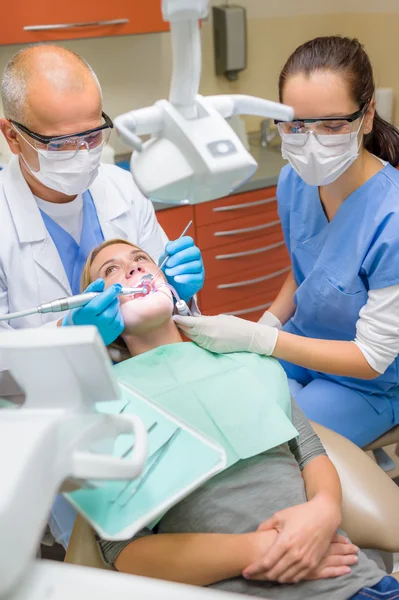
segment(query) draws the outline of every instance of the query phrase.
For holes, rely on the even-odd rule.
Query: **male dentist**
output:
[[[90,66],[80,57],[71,51],[51,45],[36,45],[21,50],[10,59],[2,76],[1,93],[5,118],[0,120],[0,127],[13,155],[8,165],[0,174],[0,314],[22,311],[63,296],[79,293],[81,272],[89,252],[106,239],[122,238],[137,244],[157,261],[166,249],[170,256],[164,273],[183,299],[189,301],[201,288],[205,279],[201,253],[189,236],[170,243],[157,221],[152,203],[139,192],[130,173],[112,165],[100,165],[101,150],[109,139],[113,123],[102,110],[102,95],[99,81]],[[0,322],[0,332],[12,328],[20,328],[64,325],[96,325],[106,345],[115,340],[124,328],[116,288],[112,285],[101,297],[94,300],[97,310],[79,310],[62,320],[52,314],[36,315]],[[50,517],[50,527],[57,541],[67,547],[76,512],[58,495]],[[6,355],[0,359],[0,397],[15,397],[19,391],[7,368]],[[92,291],[103,291],[102,280],[90,286]]]
[[[1,93],[5,118],[0,120],[0,126],[13,155],[8,165],[0,174],[0,206],[1,224],[0,247],[0,314],[21,311],[64,296],[79,293],[82,268],[90,251],[104,240],[117,237],[129,240],[141,247],[157,261],[163,253],[168,240],[157,220],[151,202],[140,193],[130,173],[112,165],[100,165],[101,150],[109,139],[113,123],[102,110],[102,95],[99,81],[89,65],[72,51],[52,45],[34,45],[21,50],[10,59],[2,76]],[[204,272],[201,253],[189,236],[167,244],[167,251],[170,256],[164,271],[169,281],[187,302],[203,286]],[[106,345],[117,338],[123,327],[116,290],[113,286],[103,296],[94,316],[91,310],[71,314],[71,318],[62,320],[63,324],[96,325]],[[0,322],[1,329],[52,326],[61,320],[50,313]],[[0,396],[11,394],[13,390],[5,370],[4,359],[0,364]],[[102,283],[96,283],[91,291],[103,291]]]

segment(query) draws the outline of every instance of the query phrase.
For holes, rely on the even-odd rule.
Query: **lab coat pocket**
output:
[[[359,313],[361,309],[366,303],[368,298],[368,294],[366,289],[362,284],[360,280],[350,284],[343,284],[338,282],[334,282],[326,278],[321,288],[316,315],[317,322],[323,327],[326,336],[330,339],[337,339],[349,341],[355,339],[356,329],[356,323],[359,317]]]

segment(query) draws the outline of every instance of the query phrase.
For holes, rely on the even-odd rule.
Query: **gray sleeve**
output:
[[[138,532],[131,538],[127,540],[119,541],[107,541],[102,539],[98,536],[96,536],[97,543],[99,547],[101,554],[102,558],[106,565],[110,566],[114,566],[115,561],[124,548],[128,546],[131,543],[143,537],[145,537],[155,534],[152,530],[148,528],[144,528]]]
[[[308,462],[318,456],[322,455],[327,456],[327,454],[323,447],[319,438],[306,417],[295,400],[292,397],[291,401],[292,411],[292,421],[299,434],[297,438],[295,438],[289,442],[290,449],[302,471]]]

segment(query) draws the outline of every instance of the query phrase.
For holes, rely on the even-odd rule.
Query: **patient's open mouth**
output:
[[[137,293],[130,295],[125,296],[125,297],[127,301],[140,299],[145,298],[151,294],[152,292],[148,293]]]

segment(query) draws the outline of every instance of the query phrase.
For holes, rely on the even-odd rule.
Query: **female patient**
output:
[[[287,599],[308,598],[321,599],[396,598],[399,593],[399,583],[389,577],[344,537],[336,533],[340,520],[340,487],[338,477],[319,440],[297,405],[292,400],[292,421],[299,435],[289,442],[236,462],[170,510],[161,519],[153,530],[143,529],[131,540],[124,542],[99,542],[104,560],[123,572],[269,598]],[[131,367],[150,356],[152,380],[157,380],[157,360],[167,360],[167,353],[160,353],[160,347],[191,356],[192,343],[183,343],[172,317],[173,300],[161,273],[157,278],[158,291],[135,299],[121,297],[121,311],[126,325],[118,345],[132,358],[116,369]],[[156,273],[157,267],[150,257],[133,245],[123,240],[111,240],[103,244],[90,255],[83,274],[83,289],[98,278],[104,278],[107,287],[118,284],[131,287],[137,285],[143,275]],[[195,351],[207,353],[207,359],[218,361],[218,356],[196,347]],[[254,386],[253,379],[248,378],[247,390],[253,394]],[[255,356],[254,360],[271,361],[275,364],[272,358]],[[260,402],[267,401],[261,393]]]

